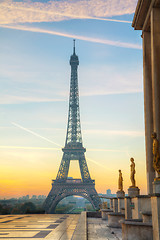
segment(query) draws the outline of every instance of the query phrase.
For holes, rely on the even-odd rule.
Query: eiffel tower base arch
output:
[[[65,181],[61,182],[53,179],[52,188],[45,201],[44,206],[45,211],[47,214],[51,214],[55,212],[56,207],[59,202],[66,197],[75,195],[83,197],[89,201],[92,205],[95,210],[99,210],[100,206],[99,206],[101,202],[99,198],[95,189],[95,185],[94,180],[91,180],[91,181],[87,183],[82,182],[82,180],[80,179],[68,179],[64,182]]]

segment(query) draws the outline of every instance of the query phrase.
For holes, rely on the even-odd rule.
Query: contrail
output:
[[[85,17],[85,19],[94,19],[92,20],[96,19],[94,20],[107,21],[112,22],[123,23],[127,23],[131,24],[132,22],[133,21],[120,20],[107,18],[103,18],[93,17]]]
[[[47,138],[40,135],[26,128],[25,128],[22,126],[16,123],[12,122],[11,122],[13,125],[28,132],[31,133],[31,134],[36,136],[42,139],[54,144],[62,148],[63,146],[60,145]]]
[[[0,27],[5,28],[18,30],[31,32],[42,33],[53,35],[57,35],[58,36],[77,39],[85,41],[90,42],[98,43],[112,46],[125,48],[136,49],[142,49],[142,46],[137,44],[124,42],[109,40],[110,39],[105,39],[95,38],[84,36],[73,34],[59,32],[51,30],[46,30],[46,29],[30,27],[26,26],[18,25],[6,25],[0,24]]]
[[[108,170],[111,170],[105,166],[102,164],[101,164],[90,158],[86,157],[86,159],[90,161],[91,162],[92,162],[97,165]]]

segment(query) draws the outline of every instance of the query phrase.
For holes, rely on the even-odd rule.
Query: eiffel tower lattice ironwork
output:
[[[91,179],[84,153],[86,152],[86,149],[83,147],[80,120],[79,101],[78,80],[77,71],[79,63],[79,59],[75,52],[75,39],[74,42],[73,53],[70,58],[71,72],[70,94],[69,103],[69,110],[67,132],[65,146],[62,150],[63,151],[63,155],[62,159],[56,179],[52,183],[52,188],[45,201],[44,206],[46,213],[54,213],[56,207],[59,202],[64,198],[68,196],[75,195],[81,196],[89,200],[92,205],[94,209],[98,210],[101,202],[95,189],[95,181]],[[70,163],[71,160],[78,160],[81,174],[81,179],[69,179],[68,175]]]

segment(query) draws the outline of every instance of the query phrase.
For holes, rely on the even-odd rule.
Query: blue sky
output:
[[[144,138],[143,99],[142,66],[142,52],[140,32],[133,31],[131,24],[137,1],[125,0],[105,1],[86,0],[62,1],[10,1],[0,1],[0,50],[1,54],[0,65],[0,80],[1,84],[0,103],[0,149],[2,164],[0,184],[3,189],[2,196],[16,196],[29,193],[47,194],[50,188],[51,179],[56,177],[62,155],[61,147],[65,141],[67,121],[70,74],[69,58],[72,53],[73,38],[76,38],[76,52],[80,59],[79,75],[80,105],[83,143],[87,150],[86,156],[92,178],[96,180],[96,185],[98,192],[104,192],[108,188],[112,188],[116,192],[117,186],[118,169],[120,168],[124,176],[124,184],[126,192],[130,184],[129,175],[130,157],[135,157],[137,172],[137,183],[144,193],[146,189]],[[75,161],[69,174],[79,176]],[[117,21],[108,21],[108,19]]]

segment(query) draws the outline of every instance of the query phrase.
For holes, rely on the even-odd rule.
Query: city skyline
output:
[[[81,62],[78,71],[80,98],[80,112],[83,143],[87,150],[86,157],[92,179],[95,179],[97,191],[104,193],[108,187],[117,192],[118,171],[120,168],[123,172],[125,192],[130,185],[130,157],[134,157],[136,165],[136,182],[142,193],[146,193],[144,134],[143,105],[142,70],[142,52],[140,35],[131,28],[131,22],[137,1],[124,1],[117,7],[113,4],[108,12],[102,12],[103,8],[108,9],[109,5],[105,5],[103,0],[99,6],[95,1],[90,1],[91,5],[88,10],[83,1],[74,1],[74,7],[68,4],[64,12],[60,9],[60,5],[55,6],[53,1],[26,2],[20,1],[4,1],[0,4],[1,18],[0,16],[1,46],[2,57],[0,61],[1,69],[0,78],[1,82],[0,127],[1,136],[0,145],[1,159],[0,182],[1,196],[16,196],[35,193],[37,195],[47,194],[51,186],[51,179],[55,178],[58,170],[62,155],[61,147],[63,147],[65,142],[68,108],[70,73],[69,59],[72,52],[72,39],[76,37],[76,52]],[[71,164],[70,176],[80,177],[76,163]],[[51,11],[57,9],[59,18],[55,15],[51,16]],[[80,14],[74,10],[76,5],[81,7]],[[92,6],[98,11],[93,12]],[[60,1],[62,5],[66,1]],[[23,14],[19,15],[21,10]]]

